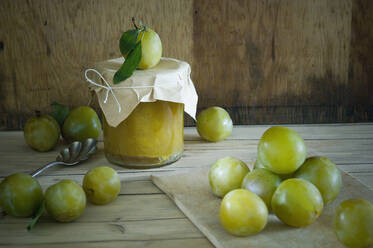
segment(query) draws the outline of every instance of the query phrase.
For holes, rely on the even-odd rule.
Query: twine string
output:
[[[102,75],[101,73],[94,69],[87,69],[85,72],[85,80],[91,84],[104,89],[106,90],[106,93],[104,103],[106,103],[108,99],[109,95],[110,92],[112,95],[118,107],[118,112],[121,112],[121,106],[114,92],[115,89],[130,89],[149,88],[154,88],[154,86],[110,86],[110,85],[105,79]],[[99,84],[94,81],[90,78],[88,76],[88,72],[91,72],[89,71],[96,73],[102,80],[106,85]],[[137,92],[135,91],[137,98],[139,98],[139,96]]]

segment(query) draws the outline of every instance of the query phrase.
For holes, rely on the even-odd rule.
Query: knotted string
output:
[[[128,89],[147,88],[154,88],[154,86],[118,86],[112,87],[105,79],[102,75],[101,73],[94,69],[87,69],[85,72],[85,78],[87,81],[88,82],[96,86],[101,88],[106,89],[106,94],[105,98],[104,103],[106,103],[108,99],[109,93],[111,93],[114,99],[117,104],[118,108],[118,112],[121,112],[121,106],[115,94],[114,93],[113,89]],[[90,71],[95,72],[102,80],[106,85],[99,84],[90,79],[87,74]],[[139,99],[139,96],[137,92],[135,91],[136,94]]]

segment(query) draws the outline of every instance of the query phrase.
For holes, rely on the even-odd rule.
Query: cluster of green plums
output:
[[[233,157],[227,157],[217,160],[209,170],[209,182],[213,193],[219,197],[223,197],[220,209],[220,221],[225,230],[236,236],[247,236],[255,234],[263,230],[267,223],[268,213],[271,211],[285,224],[295,227],[302,227],[312,224],[321,214],[324,206],[336,198],[342,186],[342,180],[340,171],[332,161],[324,157],[312,157],[306,158],[306,147],[301,136],[293,130],[285,127],[276,126],[267,129],[260,139],[257,150],[258,156],[253,170],[251,172],[245,163]],[[366,247],[373,244],[373,205],[367,201],[358,199],[351,199],[341,203],[334,214],[334,227],[338,238],[345,244],[352,247]]]
[[[88,171],[84,177],[82,186],[73,180],[62,180],[55,184],[48,187],[44,194],[39,182],[28,174],[19,173],[8,176],[0,183],[0,206],[7,214],[17,217],[30,217],[36,213],[44,201],[46,210],[49,216],[60,222],[70,222],[81,216],[86,206],[87,198],[90,203],[101,205],[106,204],[114,200],[120,191],[121,185],[119,176],[115,170],[109,167],[102,166],[94,168]]]
[[[97,139],[101,132],[101,122],[96,112],[91,107],[85,106],[80,106],[71,110],[63,122],[61,126],[59,124],[53,117],[47,114],[42,115],[38,111],[36,115],[28,119],[24,128],[24,137],[27,144],[35,150],[42,152],[48,151],[54,148],[58,142],[62,129],[62,137],[69,143],[75,141],[83,141],[88,138],[92,138]]]

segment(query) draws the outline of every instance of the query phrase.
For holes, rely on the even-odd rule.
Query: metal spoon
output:
[[[45,170],[55,165],[63,165],[72,166],[77,164],[88,159],[90,155],[94,153],[97,149],[97,145],[96,147],[97,142],[95,139],[89,138],[84,141],[84,143],[77,141],[71,143],[69,147],[63,149],[58,156],[57,155],[56,161],[50,163],[43,166],[31,173],[32,178],[33,177],[37,176],[40,174]]]

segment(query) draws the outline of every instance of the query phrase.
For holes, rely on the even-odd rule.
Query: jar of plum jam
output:
[[[163,166],[174,162],[181,158],[184,146],[183,128],[184,124],[184,111],[194,118],[195,116],[198,97],[190,77],[190,67],[188,63],[179,60],[168,58],[161,58],[160,62],[153,68],[145,70],[136,70],[130,78],[114,86],[112,79],[113,75],[123,62],[123,59],[108,60],[97,64],[97,71],[89,68],[99,75],[100,84],[88,78],[86,73],[87,80],[93,84],[103,115],[104,150],[106,158],[112,163],[129,168],[150,168]]]
[[[183,121],[184,105],[181,103],[177,103],[159,100],[154,102],[141,102],[130,115],[116,127],[111,127],[104,119],[104,148],[106,157],[110,162],[128,167],[141,168],[157,167],[175,162],[181,157],[184,145],[183,130]]]

